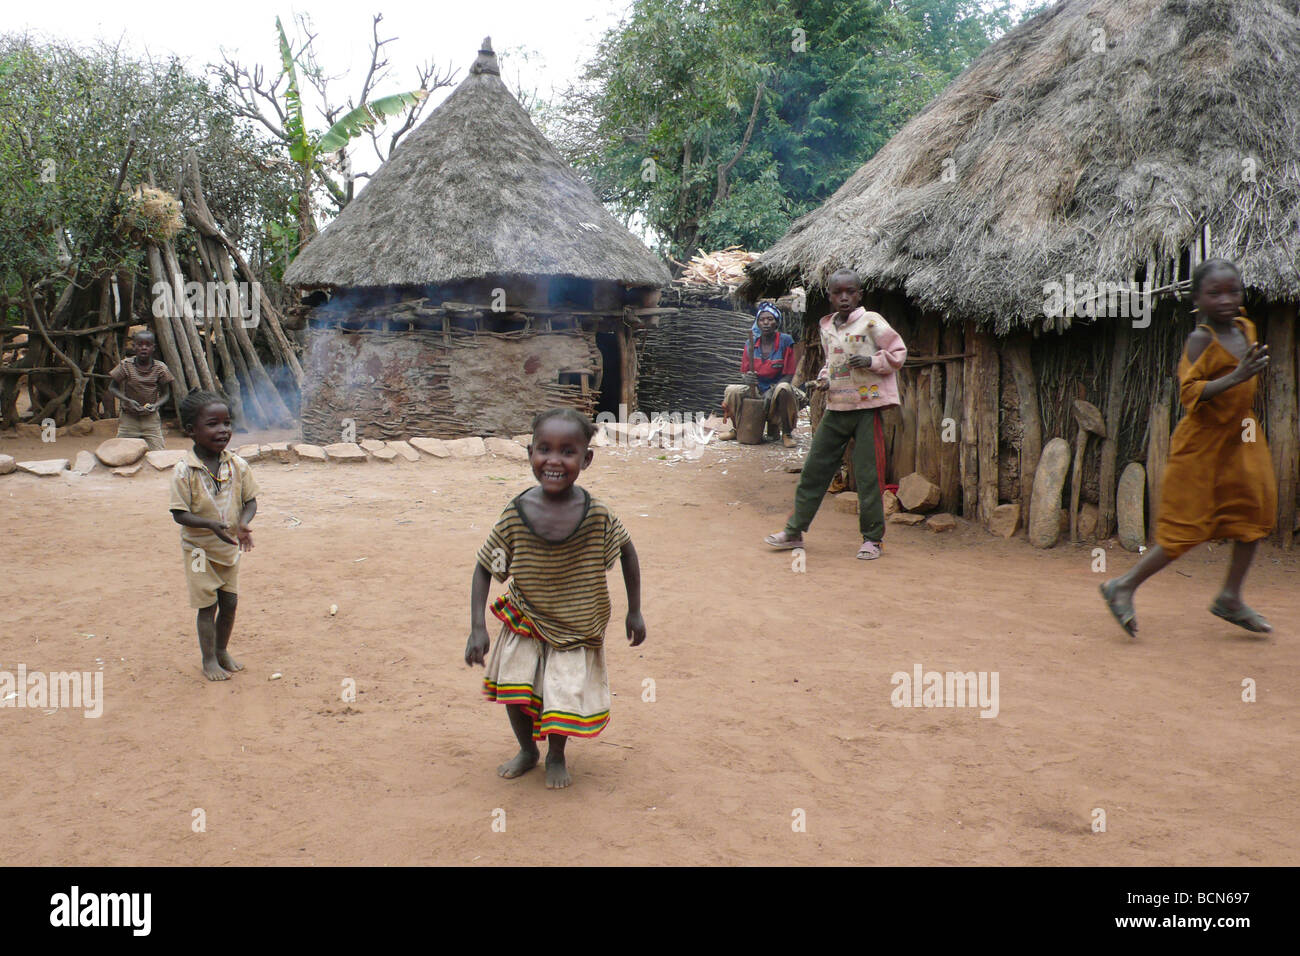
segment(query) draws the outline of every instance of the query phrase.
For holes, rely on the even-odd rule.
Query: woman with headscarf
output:
[[[797,420],[800,399],[792,383],[798,360],[793,337],[780,331],[781,310],[772,303],[764,303],[758,308],[755,322],[743,353],[741,368],[746,383],[726,387],[722,405],[731,428],[717,437],[721,440],[734,440],[743,399],[751,395],[753,387],[764,400],[764,413],[769,438],[779,437],[785,447],[793,447],[795,443],[791,436]]]

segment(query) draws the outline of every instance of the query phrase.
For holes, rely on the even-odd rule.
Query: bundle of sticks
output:
[[[177,380],[180,395],[195,387],[225,392],[236,420],[258,427],[290,427],[296,421],[259,356],[253,341],[258,334],[274,363],[288,370],[299,388],[304,374],[295,351],[283,330],[281,319],[243,256],[213,217],[203,196],[196,155],[187,154],[181,191],[187,220],[197,233],[197,257],[190,257],[188,279],[181,267],[172,241],[149,242],[145,248],[156,290],[161,282],[162,306],[154,309],[154,324],[162,357]],[[198,282],[204,291],[201,311],[184,292],[187,282]],[[257,308],[257,322],[250,321],[250,305]]]
[[[689,263],[673,262],[684,270],[676,282],[689,286],[738,286],[745,278],[744,267],[759,258],[758,253],[744,251],[738,244],[710,253],[699,250]]]

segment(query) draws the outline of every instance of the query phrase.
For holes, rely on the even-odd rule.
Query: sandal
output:
[[[1210,608],[1212,614],[1252,632],[1259,633],[1270,633],[1272,629],[1271,625],[1259,614],[1244,604],[1236,609],[1228,609],[1217,598]]]
[[[784,530],[775,534],[771,534],[765,537],[764,542],[771,547],[777,550],[791,550],[801,548],[805,545],[801,536],[792,540]]]
[[[866,560],[873,560],[878,559],[881,555],[881,543],[865,540],[855,556],[859,559]]]
[[[1111,581],[1102,583],[1099,589],[1112,615],[1129,636],[1136,636],[1137,628],[1135,611],[1130,600],[1127,609],[1120,608],[1114,603],[1113,596],[1118,587]]]

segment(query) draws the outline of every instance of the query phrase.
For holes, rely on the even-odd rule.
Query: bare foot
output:
[[[563,757],[555,758],[548,755],[546,762],[546,785],[548,789],[562,789],[571,786],[572,780]]]
[[[522,749],[514,758],[498,766],[498,775],[504,778],[512,779],[522,775],[535,767],[539,760],[539,750],[535,747],[530,750]]]
[[[211,681],[219,681],[228,680],[230,676],[222,667],[215,656],[211,658],[204,658],[203,663],[203,668],[205,676]]]
[[[221,668],[231,673],[240,671],[244,669],[242,665],[230,656],[228,652],[224,650],[218,650],[216,653],[216,659]]]

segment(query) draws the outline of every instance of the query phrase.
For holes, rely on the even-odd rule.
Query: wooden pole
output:
[[[1004,351],[1017,388],[1019,414],[1022,426],[1022,437],[1020,453],[1019,486],[1020,513],[1027,523],[1028,512],[1035,474],[1042,449],[1042,423],[1036,377],[1033,370],[1031,358],[1031,336],[1024,332],[1008,343]]]
[[[915,385],[913,407],[916,437],[915,470],[937,485],[940,479],[939,442],[939,420],[942,415],[942,370],[937,366],[932,364],[921,367],[915,374],[913,381]],[[920,318],[911,348],[921,355],[938,354],[941,331],[939,317],[931,313],[923,313]]]
[[[979,470],[977,407],[976,395],[978,380],[977,368],[978,361],[975,355],[975,340],[979,334],[974,323],[967,321],[965,325],[965,350],[972,356],[962,361],[962,387],[963,411],[960,430],[961,437],[960,466],[962,497],[962,516],[969,520],[976,520],[978,515]]]
[[[175,379],[178,388],[177,407],[179,407],[179,399],[198,383],[187,377],[175,339],[170,317],[172,308],[168,307],[166,315],[160,317],[155,314],[153,322],[165,363]],[[146,252],[155,285],[161,282],[167,287],[160,294],[164,297],[163,301],[170,303],[171,295],[169,291],[171,287],[157,246],[149,243]]]
[[[182,295],[176,311],[180,315],[182,328],[193,358],[193,362],[203,388],[210,391],[216,391],[216,383],[206,359],[203,345],[198,334],[198,318],[194,312],[188,299]],[[172,244],[168,242],[162,246],[164,261],[177,280],[178,287],[183,287],[185,277],[181,269]]]
[[[1163,478],[1169,452],[1170,440],[1170,400],[1172,393],[1171,379],[1167,376],[1161,376],[1160,385],[1151,407],[1146,463],[1146,474],[1148,501],[1148,542],[1154,542]]]
[[[1115,529],[1117,455],[1123,396],[1123,380],[1128,361],[1131,327],[1129,319],[1120,318],[1115,326],[1115,335],[1107,381],[1107,393],[1104,415],[1106,433],[1101,444],[1100,459],[1098,519],[1096,533],[1099,540],[1107,539]]]
[[[940,472],[939,476],[940,496],[940,508],[947,513],[957,513],[960,507],[961,491],[960,448],[960,429],[963,407],[963,362],[946,362],[942,364],[944,384],[943,418],[940,423]],[[942,330],[942,346],[944,353],[961,354],[964,350],[961,329],[955,325],[949,325]]]
[[[215,348],[221,362],[213,368],[219,368],[224,390],[232,405],[232,412],[240,423],[250,423],[249,410],[245,407],[239,378],[225,338],[224,326],[232,313],[223,291],[216,296],[218,314],[213,317],[208,332],[208,342]],[[216,281],[217,275],[213,255],[214,247],[213,240],[198,235],[197,242],[200,264],[208,281]],[[259,420],[254,425],[262,426],[265,421]]]
[[[1276,538],[1286,550],[1293,547],[1296,518],[1297,462],[1300,451],[1297,433],[1297,398],[1296,335],[1297,303],[1273,303],[1269,312],[1266,333],[1270,357],[1267,388],[1268,400],[1266,434],[1277,479],[1278,502]]]
[[[998,504],[998,438],[1000,381],[999,358],[995,340],[989,334],[974,332],[974,347],[976,371],[975,394],[978,476],[978,497],[977,518],[981,524],[987,524]]]

